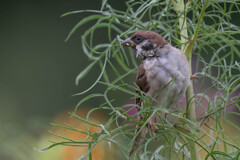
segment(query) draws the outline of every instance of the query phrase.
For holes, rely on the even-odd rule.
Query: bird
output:
[[[157,33],[152,31],[144,30],[140,30],[132,35],[132,36],[122,41],[121,45],[131,47],[134,54],[138,57],[142,59],[142,61],[139,67],[135,82],[138,88],[145,94],[156,99],[150,104],[155,107],[159,107],[162,106],[166,108],[169,108],[175,105],[178,101],[184,94],[187,88],[190,84],[190,68],[187,59],[186,55],[180,50],[174,47],[169,43],[161,36]],[[155,131],[159,129],[155,124],[153,119],[150,119],[147,123],[147,127],[144,127],[136,137],[130,151],[130,156],[137,152],[139,156],[141,153],[141,149],[140,144],[144,142],[144,138],[149,131],[151,131],[153,136],[155,136]],[[144,106],[143,100],[136,98],[136,103],[139,107],[139,110],[143,108]],[[135,133],[138,133],[140,127],[136,127]],[[139,90],[135,91],[140,94]]]

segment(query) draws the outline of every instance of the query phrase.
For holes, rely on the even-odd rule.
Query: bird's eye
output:
[[[143,40],[144,39],[140,36],[136,36],[135,39],[135,43],[138,44],[142,42]]]

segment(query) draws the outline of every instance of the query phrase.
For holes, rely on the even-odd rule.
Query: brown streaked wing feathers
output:
[[[138,73],[136,79],[136,83],[137,85],[140,89],[142,91],[146,93],[147,93],[148,89],[149,91],[149,86],[147,80],[147,78],[145,74],[145,70],[143,66],[143,63],[140,64],[142,65],[140,65]],[[136,98],[136,104],[141,105],[140,102],[141,104],[141,100],[140,98]],[[139,94],[140,94],[137,90],[136,92]]]

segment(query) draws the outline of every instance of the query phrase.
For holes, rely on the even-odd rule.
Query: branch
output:
[[[202,10],[200,15],[198,23],[192,39],[192,40],[189,41],[188,38],[187,25],[186,16],[186,12],[187,6],[191,4],[190,0],[185,6],[184,1],[185,0],[179,0],[176,2],[172,0],[171,1],[178,15],[179,19],[180,34],[182,43],[181,49],[186,55],[188,60],[190,71],[191,76],[192,74],[191,62],[192,56],[192,52],[194,43],[197,39],[197,37],[200,25],[206,5],[205,6]],[[186,94],[186,101],[188,104],[186,110],[186,118],[195,123],[196,121],[195,109],[194,100],[194,94],[192,81],[190,85],[187,89]],[[189,139],[188,138],[191,157],[192,160],[199,160],[199,156],[197,148],[197,146],[193,140]],[[191,134],[189,134],[191,138],[194,138],[194,135],[190,133]]]

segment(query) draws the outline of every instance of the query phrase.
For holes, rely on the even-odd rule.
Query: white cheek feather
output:
[[[155,50],[149,50],[147,51],[141,48],[144,46],[148,43],[150,42],[147,40],[146,40],[141,43],[137,45],[136,46],[136,56],[139,57],[143,58],[146,57],[151,57],[155,55]],[[154,48],[158,45],[154,44],[154,46],[153,44]]]
[[[142,58],[143,57],[142,53],[143,54],[142,44],[141,46],[140,44],[136,46],[136,57],[141,57]]]

